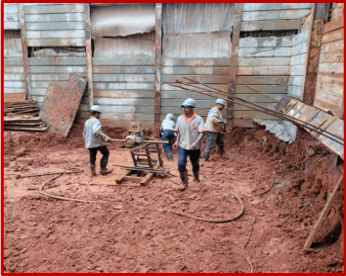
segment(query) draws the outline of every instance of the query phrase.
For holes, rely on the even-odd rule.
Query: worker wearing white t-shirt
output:
[[[179,146],[178,159],[178,168],[180,176],[182,183],[182,191],[186,188],[188,184],[188,173],[186,169],[188,155],[192,164],[192,168],[194,179],[199,183],[199,160],[201,152],[200,150],[202,145],[202,139],[206,130],[202,117],[194,113],[194,109],[196,105],[196,101],[188,97],[181,106],[184,110],[184,114],[178,117],[177,123],[175,129],[178,134],[177,139],[173,147],[178,148]]]

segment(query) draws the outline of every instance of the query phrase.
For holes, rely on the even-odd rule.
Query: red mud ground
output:
[[[60,196],[91,200],[115,201],[148,207],[144,209],[129,207],[118,204],[81,203],[58,200],[39,194],[37,189],[52,176],[12,179],[5,183],[4,230],[4,272],[250,272],[250,268],[242,252],[242,248],[248,236],[253,217],[256,217],[250,239],[245,250],[256,272],[343,272],[343,198],[340,194],[313,246],[313,252],[304,255],[302,247],[325,203],[331,186],[337,181],[341,174],[332,164],[334,156],[308,134],[299,130],[297,142],[287,145],[262,129],[235,129],[227,138],[227,154],[222,159],[214,152],[209,162],[201,161],[201,183],[195,183],[190,175],[189,188],[184,193],[177,190],[178,179],[155,177],[146,187],[122,186],[103,186],[101,190],[92,190],[88,185],[68,186],[71,175],[64,175],[53,181],[47,192]],[[12,173],[28,174],[44,169],[78,167],[86,169],[77,179],[88,179],[89,184],[96,180],[89,177],[88,156],[82,137],[82,125],[74,124],[68,138],[49,133],[4,132],[5,175]],[[230,223],[217,224],[189,219],[168,213],[156,212],[157,209],[178,211],[188,215],[217,219],[224,219],[236,215],[240,209],[239,203],[229,194],[230,189],[243,199],[245,211],[242,217]],[[127,134],[119,129],[105,128],[105,133],[112,137],[123,137]],[[115,149],[120,145],[111,144],[111,159],[121,158]],[[268,189],[274,179],[276,181],[273,188],[265,195],[251,197]],[[26,187],[26,195],[15,193],[16,187]],[[177,174],[175,163],[164,162],[173,172]],[[59,154],[60,158],[54,160],[47,157],[53,154]],[[70,158],[72,151],[80,154],[78,158]],[[98,181],[106,178],[98,175]]]

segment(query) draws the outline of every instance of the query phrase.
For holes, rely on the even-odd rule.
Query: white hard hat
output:
[[[101,113],[101,108],[97,105],[93,105],[90,109],[91,111],[95,111],[96,112]]]
[[[165,118],[165,119],[174,120],[174,115],[172,113],[168,113]]]
[[[226,106],[226,101],[222,99],[221,100],[220,98],[216,100],[216,103],[219,104]]]
[[[195,107],[196,105],[196,101],[194,99],[190,98],[189,98],[185,100],[181,106],[182,107]]]

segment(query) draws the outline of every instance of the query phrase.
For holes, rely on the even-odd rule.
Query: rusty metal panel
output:
[[[67,84],[64,88],[56,85],[50,84],[46,93],[46,95],[41,108],[40,114],[43,120],[47,125],[49,131],[61,134],[66,137],[67,136],[75,118],[78,109],[87,83],[87,78],[84,76],[71,73]]]

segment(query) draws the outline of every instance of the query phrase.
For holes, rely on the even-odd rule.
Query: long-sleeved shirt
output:
[[[105,145],[104,141],[99,137],[96,136],[97,133],[101,132],[101,127],[102,129],[101,123],[98,119],[94,117],[90,117],[85,123],[83,133],[83,137],[85,140],[85,147],[89,149],[90,148],[94,148],[98,147],[103,146]]]
[[[161,124],[161,128],[162,132],[164,130],[174,130],[175,128],[175,122],[173,120],[165,119],[164,119]]]
[[[209,111],[206,122],[206,127],[207,131],[213,132],[216,133],[221,133],[223,129],[223,124],[220,124],[220,121],[224,119],[223,118],[221,111],[216,107],[214,107]]]

